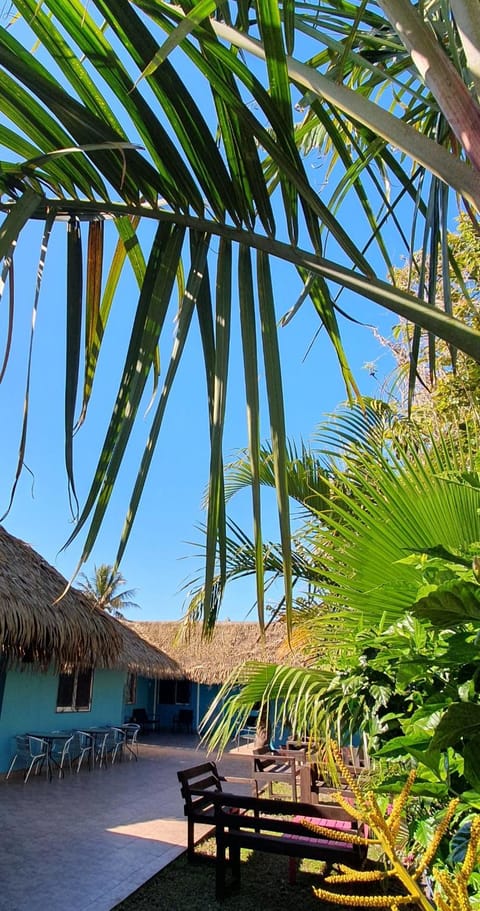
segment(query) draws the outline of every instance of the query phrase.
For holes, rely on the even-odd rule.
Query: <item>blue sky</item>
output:
[[[185,596],[181,586],[201,569],[201,558],[192,543],[202,541],[198,526],[203,521],[202,500],[208,474],[208,429],[205,388],[199,340],[194,332],[190,338],[167,412],[156,456],[121,569],[143,610],[131,614],[132,619],[172,619],[181,617]],[[36,326],[26,463],[11,510],[3,522],[8,531],[27,541],[69,579],[77,565],[83,541],[82,533],[65,551],[61,550],[72,530],[63,460],[63,384],[65,296],[65,225],[57,225],[49,248]],[[345,392],[334,352],[323,331],[306,357],[319,323],[307,301],[292,322],[280,332],[288,435],[295,441],[307,440],[323,416],[344,400]],[[30,324],[40,240],[41,224],[32,224],[22,237],[16,255],[15,295],[16,309],[13,341],[8,371],[0,390],[0,408],[4,428],[0,459],[0,512],[6,508],[14,476],[21,425]],[[126,272],[117,296],[114,315],[87,418],[75,441],[75,469],[80,503],[86,496],[113,403],[138,294],[131,276]],[[148,430],[148,421],[139,421],[100,536],[85,571],[90,574],[94,564],[113,562],[137,466]],[[371,396],[379,394],[382,376],[391,369],[391,361],[369,330],[342,320],[343,340],[361,392]],[[247,444],[242,369],[236,324],[233,330],[230,381],[224,451],[226,463]],[[273,266],[274,287],[279,318],[294,305],[301,289],[294,268],[276,261]],[[355,318],[377,326],[388,335],[397,318],[347,293],[340,302]],[[222,617],[239,620],[247,616],[254,601],[253,584],[234,584],[226,594]],[[274,497],[267,491],[264,507],[265,536],[277,540]],[[240,495],[231,512],[236,520],[250,533],[250,513],[247,495]],[[362,245],[363,224],[346,204],[343,223]],[[324,165],[311,155],[309,176],[315,188],[323,193]],[[174,310],[161,350],[162,364],[168,361],[174,329]],[[6,338],[6,299],[0,311],[0,339]],[[364,364],[376,362],[377,377],[372,377]],[[264,410],[263,437],[268,438],[268,418]],[[385,277],[385,266],[379,263],[379,277]]]
[[[136,599],[143,610],[129,613],[132,619],[173,619],[181,617],[185,596],[181,586],[201,568],[201,558],[190,542],[202,541],[198,526],[203,520],[201,502],[208,474],[208,427],[199,338],[190,339],[167,412],[158,450],[121,569],[129,585],[137,589]],[[76,567],[83,540],[82,534],[64,551],[60,551],[72,530],[63,460],[63,383],[65,284],[63,247],[65,243],[64,226],[58,226],[47,260],[36,331],[26,464],[12,508],[3,523],[7,530],[25,540],[69,578]],[[333,349],[322,331],[306,357],[318,323],[307,304],[290,324],[280,331],[283,364],[287,429],[291,440],[308,440],[320,420],[346,397]],[[25,384],[26,356],[33,298],[35,253],[39,246],[40,225],[30,227],[17,252],[16,296],[17,304],[13,344],[8,371],[0,390],[0,402],[6,430],[0,456],[1,508],[5,508],[14,474]],[[127,275],[115,305],[118,311],[112,336],[105,351],[86,423],[75,439],[75,467],[80,501],[86,495],[122,364],[131,314],[137,298],[132,281]],[[148,428],[148,421],[141,419],[96,547],[84,571],[91,572],[94,564],[113,562],[136,468]],[[378,395],[382,375],[391,368],[390,360],[372,336],[371,330],[343,321],[344,343],[363,394]],[[234,330],[224,460],[228,462],[246,443],[246,432],[242,366]],[[227,592],[221,617],[237,620],[246,618],[254,602],[253,583],[234,583]],[[279,316],[293,306],[299,288],[290,268],[278,263],[274,275]],[[396,318],[351,296],[341,302],[350,312],[388,332]],[[264,499],[265,536],[277,540],[274,495],[266,492]],[[248,495],[242,493],[232,505],[233,517],[250,532],[251,525]],[[372,377],[365,364],[376,360],[377,378]],[[165,364],[171,340],[168,335],[161,359]],[[268,417],[264,412],[263,437],[268,438]]]

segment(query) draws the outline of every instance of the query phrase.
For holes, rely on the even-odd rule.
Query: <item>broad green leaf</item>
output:
[[[444,629],[449,627],[474,621],[480,621],[480,586],[459,580],[455,580],[439,586],[427,596],[417,601],[411,608],[413,614],[421,618],[430,620],[433,625]]]
[[[469,783],[475,789],[480,792],[480,732],[466,743],[463,750],[464,764],[464,771],[465,777]]]
[[[448,707],[435,732],[430,745],[431,750],[445,749],[450,746],[454,747],[463,738],[470,740],[480,737],[480,705],[471,703],[453,703]]]
[[[258,618],[261,631],[264,631],[264,571],[263,548],[261,529],[260,466],[260,444],[259,415],[260,411],[258,387],[258,361],[252,268],[251,259],[248,249],[242,246],[239,252],[238,275],[239,299],[247,412],[248,444],[249,465],[251,472],[252,505],[254,526],[256,591]]]
[[[143,78],[152,75],[159,66],[166,60],[169,55],[193,29],[198,24],[204,19],[210,16],[216,9],[218,4],[213,0],[199,0],[199,2],[193,6],[185,17],[171,33],[168,38],[156,53],[153,59],[150,63],[143,71],[138,81]]]
[[[217,546],[219,550],[219,565],[220,589],[224,588],[226,568],[225,533],[225,505],[223,481],[223,462],[222,447],[227,388],[231,317],[231,282],[232,278],[231,245],[222,241],[219,252],[217,274],[215,328],[215,356],[212,417],[211,426],[211,450],[208,492],[205,567],[204,618],[204,633],[208,635],[215,623],[217,610],[214,598],[213,584]]]
[[[276,484],[280,534],[282,550],[285,590],[285,604],[287,623],[291,629],[292,611],[292,585],[290,529],[288,490],[286,471],[286,439],[279,352],[273,293],[268,262],[264,254],[259,253],[257,259],[257,278],[265,377],[269,410],[272,447]]]
[[[13,248],[16,244],[19,234],[32,215],[38,207],[39,197],[37,193],[30,189],[27,189],[16,202],[15,205],[5,217],[0,228],[0,262],[7,256],[11,256],[13,252]]]
[[[83,258],[80,225],[77,219],[71,216],[67,229],[67,305],[66,338],[65,393],[65,463],[69,487],[70,503],[72,511],[76,517],[78,511],[78,502],[75,489],[73,458],[73,440],[80,360],[83,293]]]

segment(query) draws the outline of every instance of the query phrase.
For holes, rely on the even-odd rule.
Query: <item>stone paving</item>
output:
[[[109,911],[186,849],[186,825],[176,771],[203,761],[206,752],[197,749],[197,738],[171,735],[148,735],[141,744],[139,762],[125,760],[105,769],[86,770],[48,782],[45,775],[31,777],[26,785],[21,777],[0,782],[0,911],[66,911]],[[235,751],[225,754],[217,763],[222,774],[248,776],[250,771],[249,757]],[[206,827],[195,827],[199,837],[207,831]]]

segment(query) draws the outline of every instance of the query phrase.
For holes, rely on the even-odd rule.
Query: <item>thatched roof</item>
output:
[[[265,641],[260,638],[258,623],[217,622],[211,641],[205,641],[201,634],[201,623],[194,624],[188,638],[179,638],[182,628],[179,622],[145,622],[129,622],[128,626],[148,642],[160,648],[177,661],[183,670],[184,676],[193,681],[208,684],[223,683],[232,671],[244,662],[250,660],[277,662],[299,665],[302,660],[285,649],[286,630],[283,623],[272,624],[267,630]]]
[[[178,679],[184,677],[183,670],[175,659],[156,646],[148,642],[125,622],[118,623],[121,628],[123,643],[122,651],[115,662],[115,667],[123,667],[131,671],[148,677],[169,678]]]
[[[1,655],[11,665],[53,665],[57,667],[67,664],[98,667],[122,667],[156,676],[181,676],[175,662],[156,648],[149,645],[112,617],[100,610],[81,592],[73,587],[67,589],[67,580],[29,545],[9,533],[0,525],[0,617]]]

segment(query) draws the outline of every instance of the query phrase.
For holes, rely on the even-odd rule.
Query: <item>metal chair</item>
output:
[[[88,759],[88,767],[90,772],[91,770],[94,759],[94,739],[92,735],[85,731],[77,731],[75,735],[76,747],[78,751],[77,764],[77,775],[79,772],[85,755]]]
[[[125,747],[129,754],[129,759],[135,758],[138,762],[138,734],[140,730],[140,725],[132,723],[129,723],[123,726],[123,730],[125,734]]]
[[[54,739],[50,751],[50,759],[57,765],[59,772],[59,778],[63,777],[65,764],[68,763],[70,774],[72,771],[72,762],[71,751],[74,740],[74,735],[73,733],[66,739],[63,737],[59,738],[58,740]]]
[[[45,761],[47,761],[47,774],[51,775],[48,760],[48,745],[46,741],[40,738],[27,735],[16,735],[15,740],[15,747],[16,751],[6,775],[7,780],[14,769],[17,760],[22,763],[25,769],[24,776],[24,782],[26,783],[32,771],[35,770],[34,774],[38,774],[41,770]]]
[[[193,733],[193,709],[179,709],[172,719],[172,732],[179,732],[183,730],[186,733]]]
[[[123,728],[112,727],[110,747],[111,759],[112,765],[116,760],[118,756],[120,762],[123,757],[123,752],[126,741],[126,734]]]
[[[110,750],[110,745],[112,737],[112,729],[111,728],[92,732],[94,741],[94,761],[100,769],[103,765],[107,769],[107,757]]]

